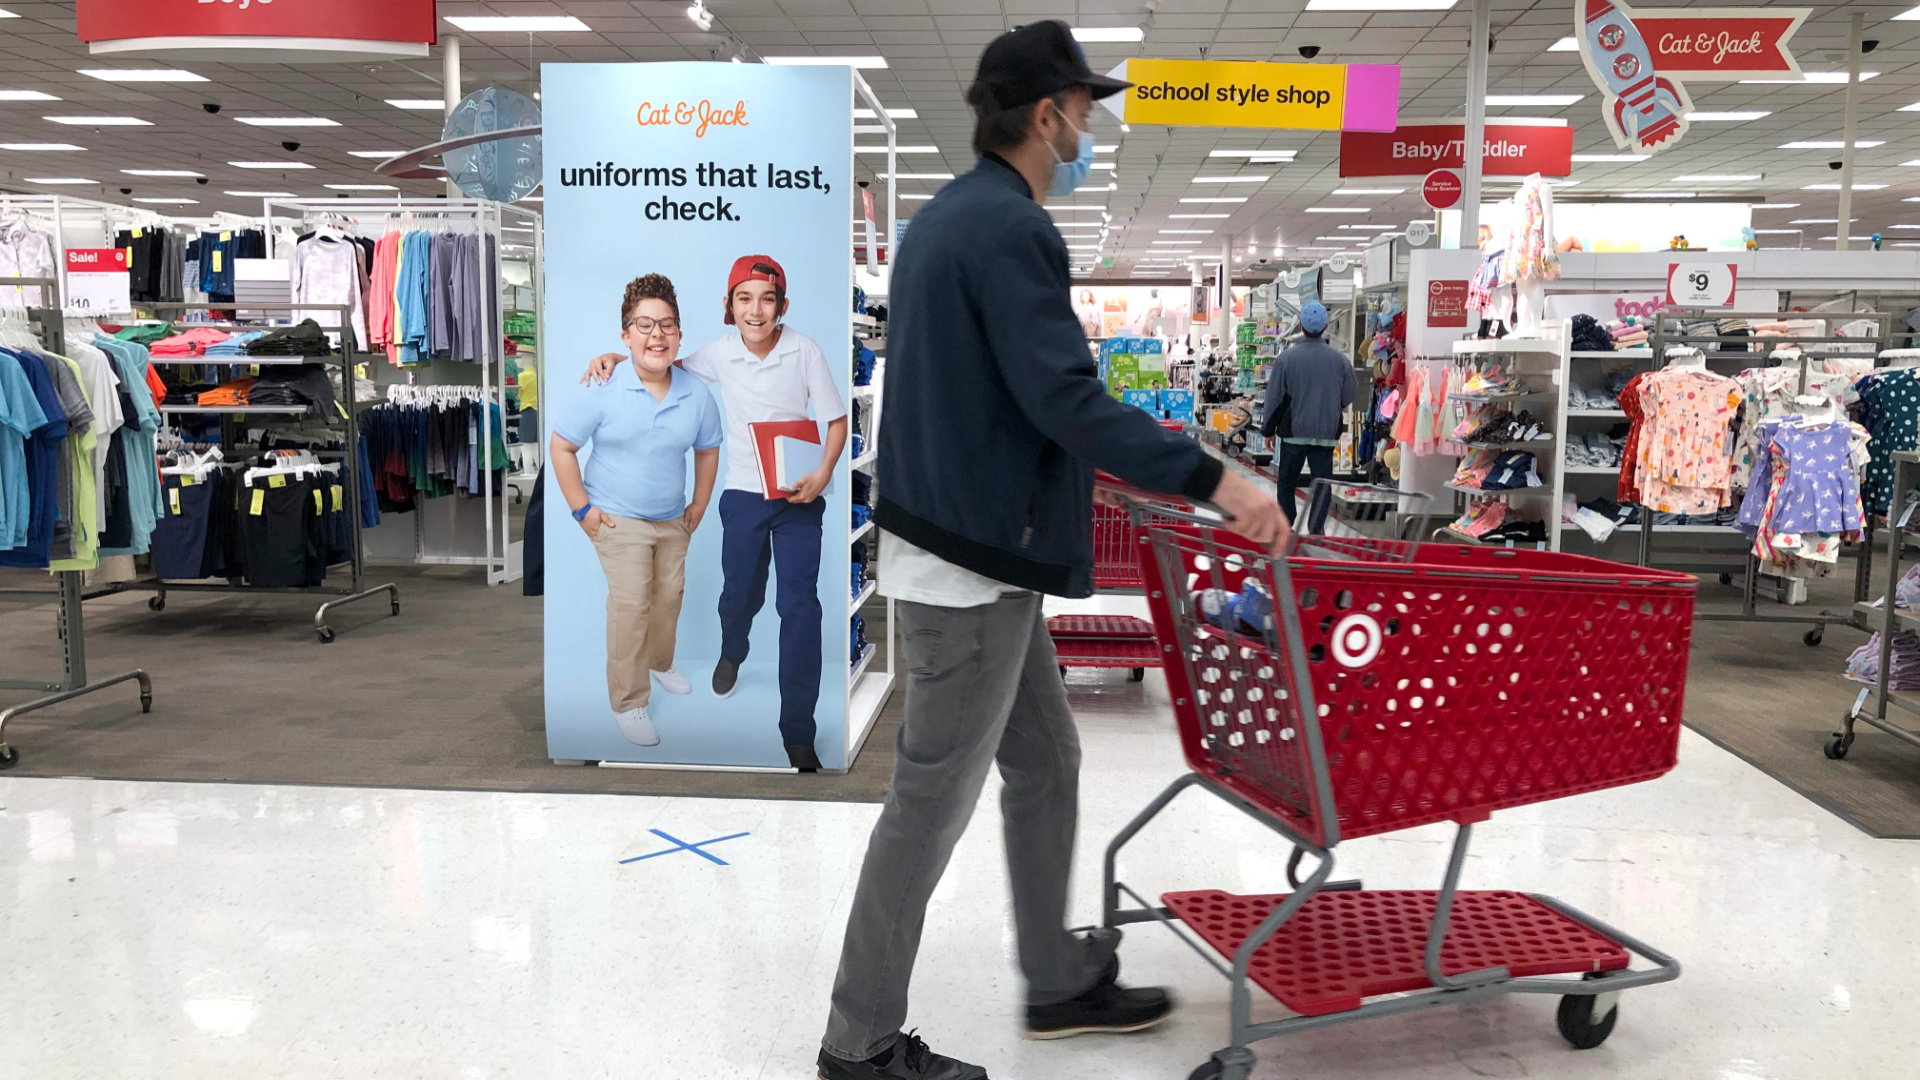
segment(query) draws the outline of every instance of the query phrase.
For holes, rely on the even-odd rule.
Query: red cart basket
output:
[[[1155,523],[1138,518],[1135,543],[1189,769],[1111,841],[1105,859],[1104,925],[1160,921],[1181,936],[1231,982],[1231,1040],[1189,1080],[1245,1080],[1254,1064],[1253,1041],[1337,1023],[1516,993],[1558,994],[1560,1031],[1577,1049],[1598,1046],[1615,1026],[1618,991],[1678,978],[1676,960],[1548,896],[1458,889],[1473,826],[1501,809],[1657,778],[1676,763],[1694,598],[1693,577],[1570,555],[1503,548],[1311,537],[1280,559],[1197,517],[1157,509]],[[1156,907],[1115,876],[1118,851],[1188,787],[1202,787],[1261,821],[1295,845],[1289,878],[1305,852],[1317,856],[1317,869],[1290,894],[1244,897],[1211,890],[1165,893]],[[1437,891],[1365,890],[1328,882],[1338,842],[1443,821],[1459,826],[1447,870]],[[1262,987],[1297,1016],[1258,1024],[1250,1023],[1250,984]],[[1214,589],[1239,594],[1251,577],[1274,602],[1221,609]],[[1654,965],[1634,971],[1633,953]]]
[[[1053,616],[1047,620],[1062,676],[1068,667],[1127,668],[1134,682],[1143,681],[1147,667],[1160,667],[1160,653],[1150,621],[1129,615],[1077,614]],[[1130,508],[1097,502],[1093,507],[1094,591],[1135,596],[1144,593],[1141,564],[1134,541],[1136,533]],[[1141,492],[1102,472],[1097,476],[1096,487],[1106,495],[1122,497],[1152,521],[1157,508],[1183,509],[1184,502]]]

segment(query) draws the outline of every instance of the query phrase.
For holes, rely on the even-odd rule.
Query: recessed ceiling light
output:
[[[1336,196],[1392,195],[1402,194],[1405,188],[1344,188],[1332,192],[1331,195]]]
[[[1105,227],[1100,222],[1083,222],[1067,221],[1055,223],[1057,229],[1080,229],[1101,230]]]
[[[293,193],[276,191],[225,191],[222,193],[230,197],[253,198],[298,198],[297,194]]]
[[[0,9],[0,19],[19,18],[23,17],[15,13],[4,9]]]
[[[1804,140],[1782,144],[1778,149],[1845,149],[1845,140]],[[1855,148],[1871,148],[1884,145],[1884,140],[1855,140],[1854,144]]]
[[[0,91],[0,101],[58,101],[63,99],[56,96],[33,90],[18,90],[9,89]]]
[[[1568,36],[1559,39],[1546,50],[1550,52],[1571,52],[1578,51],[1578,43],[1575,38]]]
[[[1759,119],[1771,115],[1770,111],[1726,111],[1722,112],[1688,112],[1685,117],[1691,122],[1741,122]]]
[[[1237,183],[1265,183],[1271,179],[1271,175],[1254,175],[1250,176],[1196,176],[1191,179],[1190,183],[1218,183],[1222,184]]]
[[[896,119],[917,119],[917,111],[912,108],[896,108],[888,107],[886,111],[889,118]],[[855,119],[878,119],[873,109],[856,108],[853,113]]]
[[[37,178],[27,177],[23,180],[29,183],[45,185],[97,185],[96,181],[84,178],[63,177]]]
[[[768,56],[763,58],[766,64],[784,66],[848,66],[860,69],[886,69],[888,65],[884,57],[876,55],[864,56]]]
[[[589,32],[591,28],[574,16],[445,16],[445,21],[464,31],[474,32]]]
[[[383,191],[398,190],[397,186],[384,184],[372,183],[368,184],[324,184],[325,189],[345,191]]]
[[[258,170],[290,170],[313,169],[313,165],[301,162],[259,161],[228,161],[229,166],[243,169]]]
[[[1163,235],[1176,234],[1190,234],[1209,235],[1215,231],[1210,228],[1197,228],[1193,229],[1181,228],[1163,228],[1158,230],[1158,233]]]
[[[1244,203],[1249,200],[1245,197],[1183,197],[1179,201],[1184,204],[1209,204],[1226,203],[1235,204]]]
[[[1892,16],[1892,21],[1913,21],[1920,20],[1920,7],[1915,7]]]
[[[1046,204],[1043,209],[1056,212],[1067,211],[1091,211],[1104,212],[1108,208],[1104,205],[1095,206],[1091,205],[1062,204]]]
[[[893,174],[881,173],[875,174],[880,178],[885,179],[930,180],[950,180],[954,178],[954,173],[901,173]]]
[[[31,152],[84,151],[84,147],[68,143],[0,143],[0,149],[12,151]]]
[[[1297,150],[1290,149],[1268,150],[1223,150],[1217,149],[1209,152],[1209,158],[1245,159],[1250,163],[1291,163],[1297,154]]]
[[[1487,95],[1486,104],[1490,106],[1564,106],[1578,103],[1586,95],[1576,94],[1523,94],[1519,95]]]
[[[1692,192],[1636,192],[1632,193],[1623,193],[1618,197],[1632,199],[1688,199],[1695,198],[1698,193]]]
[[[941,152],[937,146],[925,145],[914,145],[912,146],[898,146],[894,148],[894,152],[900,154],[929,154]],[[864,146],[856,145],[854,148],[856,153],[886,153],[889,149],[884,146]]]
[[[1296,251],[1304,252],[1311,251],[1343,251],[1347,249],[1341,247],[1308,245],[1304,245],[1295,248]]]
[[[137,203],[159,205],[197,205],[198,201],[190,198],[172,197],[135,197],[131,201]]]
[[[1076,41],[1088,43],[1127,43],[1143,41],[1145,34],[1144,29],[1138,26],[1105,28],[1073,27],[1072,35]]]
[[[1393,231],[1397,230],[1400,226],[1388,225],[1361,224],[1344,224],[1337,226],[1340,230]]]
[[[77,73],[103,81],[118,82],[175,82],[182,83],[205,82],[210,80],[193,72],[178,69],[156,68],[152,69],[78,69]]]
[[[1096,162],[1091,164],[1090,168],[1093,170],[1104,171],[1114,171],[1116,168],[1116,164],[1111,162]]]
[[[1842,189],[1842,185],[1838,183],[1819,183],[1805,186],[1801,190],[1820,191],[1837,191]],[[1866,190],[1881,190],[1887,188],[1888,184],[1862,183],[1852,183],[1852,189],[1857,191]]]
[[[328,118],[305,116],[279,117],[268,116],[246,116],[233,118],[239,122],[258,127],[325,127],[340,126],[338,122]]]
[[[203,176],[203,173],[187,170],[139,169],[121,169],[121,173],[128,175],[148,177],[184,177],[189,178]]]
[[[383,99],[385,103],[404,110],[423,111],[443,111],[445,107],[444,99]]]
[[[1366,238],[1343,236],[1334,235],[1336,236],[1321,236],[1315,237],[1315,240],[1336,242],[1346,244],[1360,242]]]
[[[1305,10],[1310,11],[1373,11],[1377,12],[1400,11],[1443,11],[1451,9],[1455,0],[1309,0]]]
[[[1886,227],[1890,229],[1900,229],[1911,230],[1920,229],[1920,224],[1896,224]]]
[[[1848,79],[1848,72],[1802,72],[1802,79],[1743,79],[1738,81],[1743,84],[1790,85],[1822,85],[1845,84]],[[1858,77],[1861,83],[1879,76],[1879,71],[1860,71]]]
[[[1764,174],[1688,174],[1671,178],[1669,182],[1692,183],[1726,183],[1756,181],[1764,178]]]
[[[42,119],[61,124],[73,126],[153,126],[150,121],[133,117],[111,116],[47,116]]]
[[[1371,207],[1323,207],[1310,207],[1304,210],[1308,213],[1371,213]]]
[[[1575,162],[1634,162],[1647,160],[1650,155],[1624,154],[1594,154],[1571,154],[1571,160]]]
[[[1797,208],[1800,204],[1796,202],[1782,202],[1780,203],[1763,203],[1753,204],[1751,209],[1756,210],[1771,210]]]
[[[1173,220],[1184,219],[1224,219],[1229,218],[1230,214],[1218,213],[1169,213],[1168,218]]]
[[[1832,219],[1796,219],[1789,222],[1789,224],[1799,225],[1820,224],[1837,224],[1838,218]]]
[[[1094,148],[1096,153],[1111,153],[1117,151],[1117,144],[1097,144]]]
[[[366,159],[385,159],[394,157],[406,152],[395,150],[378,150],[372,151],[360,150],[349,152],[350,156]]]
[[[897,198],[907,201],[923,201],[932,199],[935,196],[928,194],[900,194]]]

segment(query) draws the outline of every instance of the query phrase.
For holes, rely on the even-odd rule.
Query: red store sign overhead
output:
[[[1463,121],[1402,121],[1394,132],[1341,132],[1339,175],[1345,177],[1422,176],[1438,168],[1464,169],[1465,122]],[[1559,120],[1546,123],[1491,122],[1486,125],[1482,162],[1484,176],[1525,176],[1536,172],[1548,177],[1563,178],[1571,174],[1572,129]]]
[[[273,60],[289,59],[277,54],[289,52],[346,58],[356,55],[425,55],[426,46],[437,41],[435,0],[77,0],[78,37],[96,54],[181,54],[245,50],[274,53]]]

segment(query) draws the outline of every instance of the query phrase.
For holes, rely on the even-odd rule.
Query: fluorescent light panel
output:
[[[158,205],[197,205],[198,201],[190,198],[168,197],[135,197],[131,201],[135,203]]]
[[[1218,213],[1177,213],[1167,215],[1170,220],[1187,219],[1224,219],[1229,218],[1230,214]]]
[[[1684,183],[1731,183],[1755,181],[1763,179],[1764,174],[1688,174],[1671,178],[1669,182]]]
[[[58,101],[63,99],[56,96],[33,90],[4,89],[0,91],[0,101]]]
[[[1752,230],[1755,235],[1793,235],[1801,233],[1804,230],[1792,229],[1756,229]]]
[[[1571,155],[1571,160],[1575,162],[1634,162],[1647,160],[1650,155],[1624,154],[1576,154]]]
[[[197,171],[185,170],[145,169],[123,169],[119,171],[126,175],[148,177],[180,177],[191,178],[205,175]]]
[[[1838,183],[1819,183],[1805,186],[1801,190],[1820,191],[1837,191],[1842,189],[1842,185]],[[1851,185],[1853,190],[1857,191],[1884,190],[1889,185],[1882,183],[1861,183],[1857,182]]]
[[[379,184],[326,184],[322,186],[329,190],[352,191],[382,191],[399,190],[395,185]]]
[[[1267,175],[1245,176],[1197,176],[1191,179],[1190,183],[1219,183],[1223,184],[1234,183],[1265,183],[1271,179],[1271,174]]]
[[[1550,52],[1571,52],[1578,51],[1578,43],[1575,38],[1568,36],[1559,39],[1546,50]]]
[[[1756,210],[1773,210],[1797,208],[1800,204],[1796,202],[1791,203],[1785,202],[1779,203],[1760,203],[1751,205],[1751,209]]]
[[[152,126],[151,122],[140,118],[117,116],[47,116],[42,118],[52,122],[73,126]]]
[[[1455,0],[1308,0],[1305,11],[1349,11],[1372,12],[1422,11],[1446,11],[1452,8]]]
[[[1130,43],[1143,41],[1145,34],[1144,29],[1138,26],[1105,28],[1077,27],[1073,28],[1072,35],[1076,41],[1087,43]]]
[[[1339,229],[1348,230],[1383,231],[1396,231],[1400,226],[1388,225],[1360,224],[1343,224],[1338,226]]]
[[[1537,94],[1499,95],[1489,94],[1485,102],[1490,106],[1564,106],[1576,104],[1586,95],[1576,94]]]
[[[444,99],[383,99],[385,103],[404,110],[423,111],[443,111],[445,107]]]
[[[405,152],[396,150],[380,150],[372,151],[361,150],[349,152],[350,156],[366,159],[377,159],[382,160],[394,157]]]
[[[230,191],[222,192],[229,197],[254,198],[298,198],[297,194],[283,191]]]
[[[1177,228],[1163,228],[1158,230],[1158,233],[1163,235],[1176,234],[1190,234],[1209,235],[1215,231],[1210,228],[1199,228],[1195,229]]]
[[[258,127],[329,127],[340,126],[338,122],[328,118],[307,116],[280,117],[268,116],[247,116],[233,118],[238,122]]]
[[[24,182],[43,185],[97,185],[96,181],[84,178],[68,177],[60,177],[40,178],[26,177]]]
[[[1209,152],[1209,158],[1238,159],[1245,159],[1251,164],[1292,163],[1298,151],[1291,149],[1269,150],[1221,150],[1217,149]]]
[[[187,83],[208,82],[206,78],[190,71],[166,68],[145,69],[78,69],[77,73],[103,81],[128,83],[137,82],[164,82]]]
[[[1304,210],[1308,213],[1371,213],[1371,207],[1322,207],[1310,207]]]
[[[1700,111],[1687,113],[1686,118],[1691,122],[1743,122],[1763,118],[1771,114],[1770,111],[1744,111],[1706,112]]]
[[[938,146],[924,145],[914,145],[910,146],[896,146],[893,151],[898,154],[931,154],[940,152]],[[888,148],[884,146],[863,146],[855,145],[855,153],[876,153],[883,154],[887,152]]]
[[[1618,197],[1630,199],[1690,199],[1696,197],[1697,193],[1693,192],[1636,192],[1632,193],[1623,193]]]
[[[1779,149],[1787,150],[1810,149],[1845,149],[1845,140],[1804,140],[1782,144]],[[1885,140],[1855,140],[1854,144],[1855,148],[1871,148],[1884,145]]]
[[[1803,79],[1744,79],[1738,81],[1743,84],[1784,85],[1844,85],[1848,79],[1848,72],[1802,72]],[[1860,81],[1864,82],[1879,76],[1879,71],[1861,71],[1858,76]]]
[[[917,111],[912,108],[896,108],[888,107],[886,111],[889,118],[896,119],[917,119]],[[856,119],[878,119],[873,109],[856,108],[853,114]]]
[[[894,179],[917,180],[950,180],[954,178],[954,173],[903,173],[893,174],[879,173],[878,177],[884,179],[890,178]]]
[[[900,194],[897,198],[907,201],[923,201],[932,199],[935,196],[928,194]]]
[[[1105,212],[1108,208],[1103,205],[1099,206],[1068,204],[1046,204],[1043,209],[1054,212],[1069,211],[1092,211]]]
[[[1331,193],[1334,196],[1396,195],[1402,193],[1407,189],[1401,188],[1347,188],[1337,190]]]
[[[459,29],[470,32],[588,32],[591,28],[574,16],[445,16],[445,21]]]
[[[290,170],[313,169],[313,165],[302,162],[249,161],[230,161],[226,163],[233,167],[252,170]]]
[[[860,69],[886,69],[888,65],[884,57],[876,55],[861,56],[768,56],[763,59],[768,64],[782,66],[848,66]]]
[[[68,143],[0,143],[0,149],[21,152],[44,152],[85,151],[84,147]]]
[[[1184,204],[1244,203],[1249,200],[1245,197],[1183,197],[1179,201]]]

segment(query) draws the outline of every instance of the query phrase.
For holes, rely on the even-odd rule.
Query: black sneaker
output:
[[[1103,971],[1100,979],[1092,988],[1075,998],[1055,1004],[1027,1007],[1027,1034],[1032,1039],[1060,1039],[1088,1033],[1128,1033],[1142,1031],[1157,1025],[1172,1013],[1172,1001],[1166,991],[1159,988],[1128,988],[1118,985],[1119,964],[1116,956]]]
[[[818,772],[822,766],[814,747],[810,744],[787,744],[785,748],[792,766],[801,772],[806,773]]]
[[[712,679],[712,690],[716,697],[724,699],[730,696],[736,685],[739,668],[738,664],[723,657],[717,663]]]
[[[864,1061],[848,1061],[835,1057],[824,1050],[819,1054],[817,1075],[820,1080],[991,1080],[983,1068],[933,1053],[915,1033],[909,1032],[901,1035],[889,1049]]]

